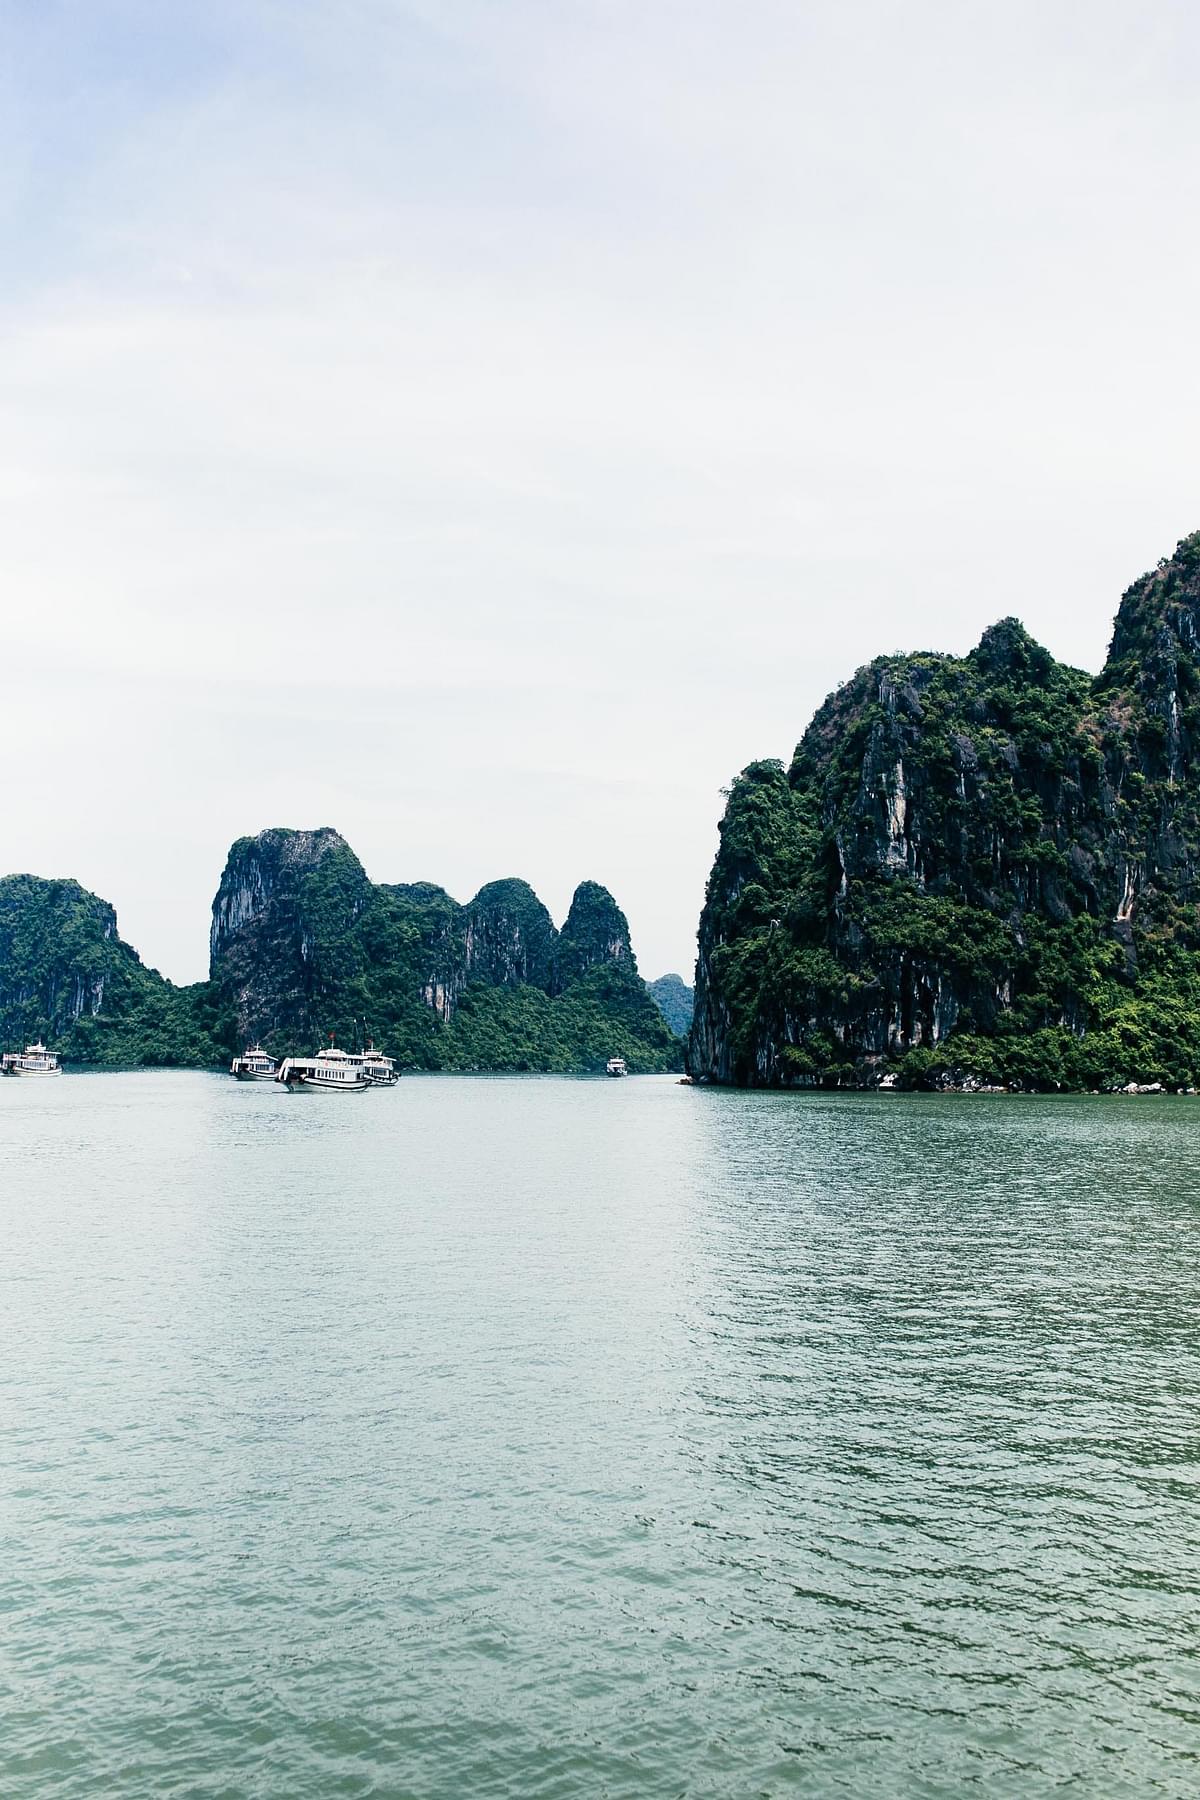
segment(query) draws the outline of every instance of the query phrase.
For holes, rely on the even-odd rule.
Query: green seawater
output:
[[[5,1796],[634,1797],[822,1795],[1190,1795],[1200,1790],[1200,1101],[778,1095],[708,1092],[650,1079],[407,1079],[389,1093],[297,1096],[200,1074],[145,1073],[0,1083],[0,1793]]]

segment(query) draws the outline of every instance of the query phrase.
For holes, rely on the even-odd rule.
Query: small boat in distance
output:
[[[606,1074],[611,1077],[622,1077],[628,1075],[628,1068],[625,1059],[619,1056],[612,1056],[606,1064]]]
[[[361,1060],[350,1056],[346,1051],[331,1045],[312,1058],[285,1058],[274,1078],[291,1090],[338,1092],[364,1091],[373,1084],[361,1067]]]
[[[260,1044],[246,1049],[243,1056],[235,1057],[231,1064],[231,1072],[237,1079],[245,1081],[273,1079],[278,1065],[275,1059],[261,1049]]]
[[[27,1046],[23,1053],[9,1052],[0,1057],[0,1074],[13,1077],[58,1076],[62,1073],[57,1053],[49,1051],[41,1041]]]

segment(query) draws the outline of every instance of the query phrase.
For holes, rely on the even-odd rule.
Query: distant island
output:
[[[208,981],[179,988],[148,967],[119,936],[114,908],[73,881],[14,875],[0,879],[0,1036],[6,1045],[41,1036],[69,1061],[102,1066],[218,1066],[251,1041],[278,1053],[317,1047],[332,1033],[348,1047],[373,1036],[403,1067],[432,1070],[586,1071],[602,1069],[608,1056],[622,1055],[633,1072],[681,1068],[683,1046],[639,975],[625,916],[605,887],[581,882],[561,931],[528,884],[516,878],[489,883],[465,906],[434,884],[374,884],[345,840],[333,829],[305,831],[276,828],[233,843],[213,904]]]
[[[776,760],[750,764],[732,785],[703,912],[688,1068],[699,1080],[755,1086],[1002,1085],[1030,1089],[1112,1089],[1132,1081],[1183,1089],[1200,1084],[1200,532],[1124,593],[1104,668],[1097,677],[1059,663],[1012,618],[1000,621],[965,658],[927,652],[876,658],[822,705],[786,768]]]
[[[686,984],[678,973],[670,973],[646,983],[647,988],[672,1032],[682,1038],[686,1038],[691,1028],[694,1012],[694,989]]]

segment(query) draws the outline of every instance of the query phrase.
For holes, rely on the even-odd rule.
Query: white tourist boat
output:
[[[49,1051],[41,1041],[25,1047],[24,1053],[14,1052],[4,1053],[0,1060],[0,1074],[17,1077],[36,1077],[59,1076],[62,1072],[57,1053]]]
[[[622,1077],[628,1075],[628,1068],[625,1059],[619,1056],[612,1056],[606,1064],[606,1074],[611,1077]]]
[[[284,1058],[274,1078],[292,1090],[335,1092],[365,1091],[372,1083],[362,1068],[360,1061],[338,1047],[332,1046],[320,1051],[312,1058]]]
[[[259,1044],[248,1048],[242,1056],[234,1058],[231,1064],[231,1072],[237,1079],[246,1081],[274,1080],[278,1065],[276,1060],[263,1050]]]
[[[365,1050],[351,1057],[351,1061],[358,1065],[366,1076],[369,1085],[380,1086],[394,1086],[400,1077],[395,1067],[394,1061],[375,1048],[372,1043],[368,1043]]]

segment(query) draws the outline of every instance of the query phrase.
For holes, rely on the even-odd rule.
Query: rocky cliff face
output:
[[[203,1066],[221,1055],[225,1022],[206,987],[177,988],[143,965],[135,951],[119,937],[114,908],[75,882],[20,875],[0,879],[0,1038],[7,1049],[41,1037],[67,1059],[112,1065],[152,1063]]]
[[[233,1003],[242,1034],[253,1040],[280,1033],[311,1038],[317,1029],[323,1001],[359,960],[347,942],[348,933],[367,907],[372,888],[357,858],[338,832],[325,828],[312,831],[272,829],[233,843],[213,905],[210,938],[210,978]]]
[[[463,937],[463,909],[445,890],[433,883],[378,885],[363,921],[364,951],[369,966],[391,965],[396,983],[410,989],[441,1023],[449,1023],[468,978]]]
[[[72,1028],[82,1016],[95,1018],[103,1008],[105,991],[121,973],[122,957],[113,907],[70,880],[48,881],[24,874],[0,879],[0,1017],[28,1014],[27,1035],[45,1028],[56,1038]]]
[[[464,927],[463,966],[465,978],[493,986],[515,986],[531,984],[549,991],[552,982],[557,934],[551,916],[527,882],[512,878],[486,884],[467,906]]]
[[[1124,595],[1105,668],[1097,679],[1058,664],[1011,618],[990,629],[965,659],[927,654],[877,659],[827,701],[806,732],[787,771],[775,763],[752,764],[733,785],[701,923],[690,1066],[716,1081],[771,1084],[979,1078],[1032,1086],[1114,1084],[1122,1075],[1190,1082],[1200,1071],[1200,1037],[1164,1025],[1164,1008],[1190,1007],[1200,941],[1196,910],[1200,836],[1200,533]]]

